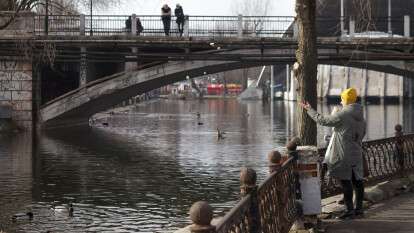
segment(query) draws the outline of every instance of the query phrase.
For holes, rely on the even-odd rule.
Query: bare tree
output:
[[[298,101],[308,101],[312,107],[316,109],[317,101],[317,58],[316,35],[316,27],[315,23],[316,15],[316,4],[315,0],[296,0],[296,22],[298,26],[298,48],[296,52],[296,62],[294,66],[294,73],[298,83]],[[298,106],[298,135],[301,139],[303,144],[308,145],[316,145],[317,141],[317,131],[316,124],[307,114],[305,110]]]
[[[273,1],[269,0],[235,0],[232,5],[232,10],[233,14],[239,15],[240,14],[244,16],[267,16],[272,8]],[[253,17],[250,19],[245,21],[243,25],[243,29],[244,33],[252,32],[256,35],[260,34],[263,28],[264,21],[262,19]],[[249,69],[245,68],[242,72],[242,90],[246,89],[248,84],[248,79]]]
[[[48,5],[49,12],[57,14],[71,14],[78,13],[82,8],[89,8],[91,3],[95,9],[103,9],[116,6],[120,4],[124,0],[0,0],[0,11],[8,11],[13,12],[9,17],[9,18],[0,22],[0,30],[4,29],[10,25],[21,11],[31,11],[39,13],[45,13],[45,6]]]

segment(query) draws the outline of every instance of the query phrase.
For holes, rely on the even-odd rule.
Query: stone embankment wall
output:
[[[18,127],[24,130],[31,130],[33,126],[32,102],[33,98],[32,89],[33,91],[32,66],[31,62],[4,60],[0,60],[0,106],[8,106],[3,108],[4,109],[11,108],[11,118]]]
[[[340,66],[324,65],[318,65],[318,97],[323,98],[333,96],[339,96],[342,90],[350,87],[354,87],[362,98],[378,97],[381,98],[401,98],[405,96],[408,97],[409,87],[412,85],[409,79],[405,78],[406,77],[386,73],[363,69]]]

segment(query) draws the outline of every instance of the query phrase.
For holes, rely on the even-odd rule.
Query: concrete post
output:
[[[79,70],[79,86],[83,86],[86,84],[87,80],[87,60],[86,51],[87,53],[86,47],[81,47],[80,65]]]
[[[354,37],[355,31],[355,20],[351,18],[349,24],[349,37],[352,38]]]
[[[290,81],[290,85],[289,100],[296,101],[297,99],[297,90],[295,89],[297,89],[296,85],[297,87],[297,82],[295,78],[292,76],[294,75],[292,71],[291,73],[290,66],[287,72],[288,76],[289,74]]]
[[[392,36],[391,17],[391,0],[388,0],[388,32],[389,36]]]
[[[363,83],[361,97],[361,101],[364,102],[366,101],[366,99],[368,91],[368,71],[367,69],[363,69],[362,72]]]
[[[298,37],[298,26],[296,22],[296,20],[293,24],[293,38],[297,39]]]
[[[213,210],[212,208],[207,202],[203,201],[198,201],[192,205],[189,212],[190,212],[190,217],[193,223],[190,228],[190,232],[193,233],[216,233],[216,229],[215,226],[211,225],[211,221],[213,217]]]
[[[253,233],[255,232],[259,232],[260,226],[260,221],[258,203],[257,193],[258,185],[256,184],[257,178],[257,176],[255,170],[248,168],[244,167],[241,169],[240,176],[240,188],[241,196],[243,197],[249,194],[251,199],[251,204],[249,209],[248,220],[249,232]]]
[[[189,16],[187,15],[185,15],[185,18],[183,32],[184,36],[188,38],[189,36],[189,26],[190,22],[189,21]]]
[[[81,14],[80,17],[80,25],[79,32],[81,36],[84,36],[85,34],[85,28],[86,18],[84,14]]]
[[[396,147],[397,151],[396,156],[397,154],[397,160],[400,168],[401,176],[403,177],[405,173],[404,170],[405,170],[404,157],[404,147],[403,134],[402,127],[400,124],[396,124],[398,125],[395,125],[395,129]]]
[[[286,95],[285,99],[289,99],[288,96],[291,89],[290,76],[290,69],[289,64],[286,64],[286,90],[285,94],[286,92],[285,96]]]
[[[410,15],[404,15],[404,37],[410,37]]]
[[[274,100],[274,74],[275,70],[273,65],[270,66],[271,70],[270,85],[270,97],[272,103]],[[273,107],[272,104],[271,107]]]
[[[386,83],[387,79],[387,75],[388,77],[387,73],[382,73],[381,76],[382,81],[382,85],[380,85],[380,94],[379,92],[380,100],[381,104],[383,104],[386,96],[387,82]]]
[[[405,74],[404,76],[400,76],[398,77],[399,81],[399,92],[398,90],[399,96],[399,103],[402,104],[404,100],[404,88],[405,78]]]
[[[129,58],[135,60],[133,61],[126,61],[125,63],[124,70],[127,71],[132,71],[137,69],[138,67],[138,56],[137,58],[138,52],[138,48],[132,46],[131,51],[133,54],[132,56],[128,56],[125,58]]]
[[[346,35],[345,31],[344,20],[344,0],[341,0],[340,3],[340,9],[341,7],[340,12],[341,10],[340,15],[340,28],[341,36],[345,36]]]
[[[319,158],[318,151],[317,147],[313,146],[298,146],[296,149],[298,162],[297,166],[300,178],[299,181],[300,183],[301,197],[303,201],[303,215],[317,215],[321,213],[321,198],[319,174],[319,164],[318,160]]]
[[[136,34],[137,36],[137,25],[136,14],[132,14],[131,19],[131,34],[135,36]]]
[[[238,16],[237,32],[237,35],[240,39],[243,35],[243,16],[244,15],[240,14]]]

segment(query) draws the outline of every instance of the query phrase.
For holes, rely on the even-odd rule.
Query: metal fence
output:
[[[64,35],[73,36],[79,35],[84,36],[114,36],[131,35],[137,30],[134,26],[139,18],[144,31],[134,34],[142,36],[165,37],[163,21],[159,15],[85,15],[23,15],[20,17],[29,17],[28,21],[33,21],[33,26],[34,30],[27,30],[39,36],[47,35],[64,36]],[[231,37],[296,37],[298,31],[293,16],[190,16],[186,15],[185,19],[183,36],[179,34],[175,16],[171,16],[170,27],[170,36],[175,37],[181,36],[190,37],[201,37],[216,38]],[[408,15],[395,17],[379,17],[370,19],[346,17],[317,17],[316,22],[317,34],[321,37],[388,37],[392,36],[401,37],[411,37],[414,26],[413,19]],[[131,20],[128,24],[128,19]]]
[[[403,175],[404,171],[414,168],[414,134],[407,135],[363,142],[363,154],[368,170],[368,175],[366,178],[366,184],[374,184],[396,176]],[[321,170],[321,189],[322,197],[324,198],[341,193],[341,187],[339,181],[330,177],[322,168],[322,162],[326,148],[319,150]]]
[[[282,165],[274,165],[279,163],[284,160],[278,153],[269,159],[271,163],[276,160],[270,167],[270,174],[258,187],[256,184],[256,175],[255,171],[251,169],[243,168],[240,177],[242,198],[215,226],[211,225],[212,215],[213,211],[206,202],[194,204],[190,211],[190,216],[194,224],[191,227],[191,232],[206,233],[249,233],[253,232],[274,233],[287,233],[299,215],[297,208],[298,193],[300,193],[298,181],[298,174],[296,162],[296,158],[297,154],[295,150],[296,146],[295,141],[288,144],[289,156]],[[405,175],[414,168],[414,134],[403,135],[401,131],[401,126],[396,125],[396,137],[363,142],[363,155],[365,160],[368,173],[366,180],[366,184],[374,184],[396,176]],[[338,182],[332,179],[323,173],[321,168],[320,174],[321,184],[321,193],[323,198],[335,195],[340,193],[341,189]],[[322,162],[326,148],[319,150],[319,156]]]
[[[186,16],[186,20],[184,26],[185,36],[209,37],[228,37],[243,36],[266,37],[280,37],[284,35],[293,35],[293,29],[288,29],[295,17],[287,16]],[[35,24],[35,35],[84,35],[88,36],[92,35],[96,36],[125,35],[131,34],[131,30],[127,25],[127,19],[132,16],[126,15],[50,15],[47,17],[44,15],[36,15],[34,20]],[[164,36],[164,30],[163,23],[159,15],[134,15],[133,17],[140,20],[144,30],[138,35],[147,36]],[[172,15],[170,25],[170,36],[180,36],[176,22],[176,18]]]
[[[258,186],[256,183],[256,173],[253,169],[243,168],[240,174],[241,190],[242,199],[214,226],[210,224],[212,216],[212,209],[208,207],[207,203],[195,203],[190,211],[191,218],[195,224],[192,227],[191,232],[220,233],[250,233],[254,232],[273,233],[287,233],[298,216],[297,206],[298,180],[298,175],[295,169],[297,160],[295,155],[289,156],[281,165],[282,158],[277,151],[270,158],[270,175]]]

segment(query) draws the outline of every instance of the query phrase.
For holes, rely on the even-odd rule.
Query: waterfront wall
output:
[[[407,76],[403,76],[370,70],[350,67],[330,65],[318,65],[317,86],[317,95],[319,99],[335,98],[339,97],[341,92],[345,89],[352,87],[357,89],[358,94],[363,100],[368,99],[377,99],[381,100],[388,99],[402,100],[404,98],[413,98],[414,90],[414,79],[410,77],[408,72]],[[287,83],[285,97],[286,100],[296,100],[296,93],[297,83],[293,76],[292,72],[288,72],[285,69],[278,72],[284,74],[287,80],[283,83]]]
[[[362,98],[369,98],[373,97],[382,98],[402,98],[409,95],[409,84],[411,80],[405,77],[386,73],[363,69],[340,66],[326,65],[318,65],[318,98],[324,98],[334,96],[339,96],[342,90],[350,87],[354,87]]]
[[[33,99],[33,85],[32,66],[31,62],[25,61],[13,61],[2,58],[3,60],[0,59],[0,106],[6,106],[11,109],[11,118],[18,127],[24,130],[31,130],[33,126],[33,115],[32,113],[33,107],[32,103]]]

